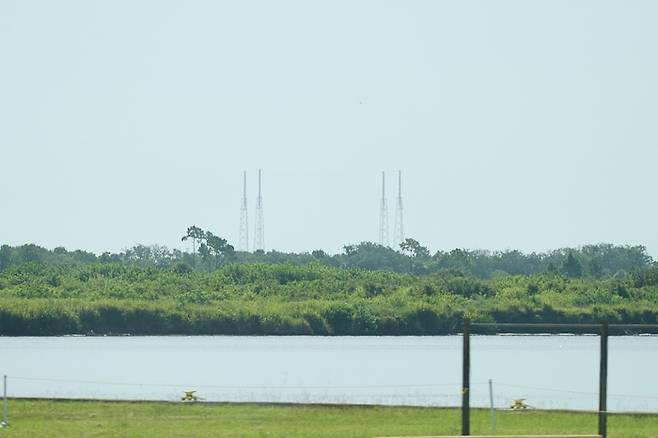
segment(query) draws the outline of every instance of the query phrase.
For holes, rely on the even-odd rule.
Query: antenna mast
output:
[[[396,205],[395,223],[394,234],[394,244],[397,245],[401,244],[404,240],[403,213],[403,206],[401,184],[401,169],[398,172],[398,195]]]
[[[248,221],[248,213],[246,191],[246,171],[243,171],[243,191],[241,204],[240,217],[240,227],[239,240],[238,251],[249,251],[249,244]]]
[[[389,240],[388,217],[388,211],[387,202],[385,194],[385,173],[386,172],[382,171],[382,194],[380,210],[380,219],[379,240],[379,244],[383,246],[389,246]]]
[[[264,227],[263,204],[262,200],[261,179],[261,171],[259,168],[258,173],[258,194],[256,206],[255,231],[255,235],[254,250],[264,250]]]

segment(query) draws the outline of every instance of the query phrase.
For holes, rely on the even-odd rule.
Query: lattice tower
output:
[[[240,217],[240,227],[238,247],[238,251],[249,251],[249,244],[248,221],[248,212],[246,190],[246,170],[243,173],[243,192],[241,204]]]
[[[258,195],[256,205],[255,230],[254,250],[265,250],[264,237],[264,225],[263,202],[262,196],[261,177],[261,171],[259,168],[258,175]]]
[[[383,246],[389,246],[389,234],[388,217],[388,213],[387,200],[385,194],[385,173],[386,172],[382,171],[382,195],[380,209],[380,218],[379,225],[380,223],[379,236],[379,244]]]
[[[398,193],[396,205],[394,232],[394,245],[397,246],[404,241],[403,209],[402,193],[401,186],[401,169],[398,172]]]

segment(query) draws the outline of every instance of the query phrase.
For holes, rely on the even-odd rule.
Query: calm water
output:
[[[461,338],[454,336],[427,337],[39,337],[0,338],[0,373],[8,375],[10,396],[177,400],[184,389],[195,389],[203,399],[217,401],[352,403],[433,406],[457,406],[460,402],[461,370]],[[488,380],[492,379],[496,407],[507,407],[513,398],[524,397],[530,405],[542,408],[597,409],[599,338],[592,336],[478,336],[472,338],[472,403],[476,406],[488,406]],[[658,336],[610,337],[609,408],[616,411],[658,411]]]

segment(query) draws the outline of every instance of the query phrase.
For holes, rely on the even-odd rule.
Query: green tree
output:
[[[423,262],[430,257],[430,253],[428,249],[420,244],[417,240],[410,238],[406,238],[400,245],[401,251],[406,254],[409,258],[410,272],[418,272],[424,270]]]
[[[587,264],[587,274],[592,277],[597,278],[599,278],[603,276],[603,269],[601,265],[598,260],[594,259],[591,259]]]
[[[572,252],[569,252],[568,256],[564,261],[562,265],[562,270],[567,276],[572,277],[581,277],[583,272],[583,268],[581,263],[575,258]]]
[[[183,262],[177,262],[172,266],[171,270],[177,274],[181,275],[185,275],[191,273],[192,269],[187,263]]]
[[[401,251],[416,259],[424,258],[428,258],[430,254],[429,250],[425,247],[420,244],[417,240],[410,238],[406,238],[400,245]]]
[[[186,241],[191,238],[193,247],[193,266],[196,267],[196,259],[197,245],[205,236],[205,232],[200,228],[192,224],[187,230],[185,235],[181,239],[181,241]]]
[[[211,261],[214,262],[214,269],[216,269],[234,256],[235,252],[234,247],[228,243],[226,239],[219,237],[208,231],[203,234],[203,241],[200,246],[199,251],[202,256],[207,262]]]
[[[345,245],[343,248],[346,255],[349,256],[355,255],[357,251],[357,247],[354,245]]]
[[[405,256],[389,247],[370,242],[362,242],[356,245],[348,245],[344,246],[345,254],[338,255],[336,258],[340,265],[346,267],[356,267],[371,270],[379,270],[408,271],[407,260]]]
[[[0,248],[0,271],[2,271],[11,265],[11,256],[12,250],[10,246],[6,245],[2,245]]]
[[[313,250],[311,254],[316,259],[323,259],[327,257],[328,256],[326,252],[320,249],[316,250]]]

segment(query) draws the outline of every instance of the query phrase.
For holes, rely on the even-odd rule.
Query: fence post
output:
[[[494,434],[496,433],[496,416],[494,404],[493,393],[492,379],[489,379],[489,390],[490,400],[491,422],[491,433]]]
[[[0,421],[0,427],[6,427],[9,425],[8,416],[7,392],[7,375],[3,375],[3,419],[1,423]]]
[[[600,344],[600,368],[599,391],[599,403],[598,426],[598,434],[605,438],[607,437],[607,382],[608,360],[608,322],[601,323]]]
[[[464,319],[463,326],[463,374],[462,397],[462,435],[470,435],[470,324],[468,319]]]

